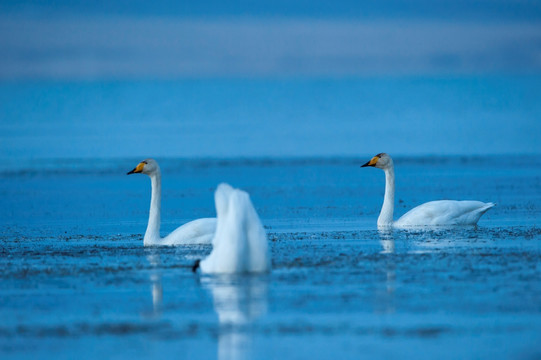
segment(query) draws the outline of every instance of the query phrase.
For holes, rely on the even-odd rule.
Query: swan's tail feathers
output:
[[[472,214],[474,219],[472,223],[474,225],[476,225],[480,218],[490,209],[496,205],[495,203],[489,202],[490,203],[485,203],[474,212]]]
[[[192,267],[192,272],[195,273],[197,272],[197,270],[200,266],[201,259],[197,259]]]
[[[483,214],[487,211],[493,207],[497,206],[496,205],[496,203],[488,202],[490,203],[486,203],[484,207],[481,209],[481,213],[483,213]]]

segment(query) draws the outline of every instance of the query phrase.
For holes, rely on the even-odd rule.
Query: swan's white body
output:
[[[212,240],[213,250],[207,258],[201,261],[199,265],[202,273],[220,273],[225,274],[255,272],[270,272],[270,258],[268,244],[264,229],[247,193],[238,189],[234,189],[226,184],[220,184],[215,193],[215,200],[217,215],[217,222],[216,231]]]
[[[486,203],[479,201],[467,200],[463,201],[447,200],[440,200],[428,202],[416,207],[409,211],[392,224],[397,227],[403,227],[421,225],[429,225],[433,226],[444,225],[475,225],[483,214],[496,204],[490,203]]]
[[[393,223],[395,184],[394,165],[390,156],[382,152],[374,157],[361,167],[371,166],[383,169],[385,173],[386,181],[384,200],[383,205],[377,223],[381,227],[391,226],[400,227],[425,226],[475,225],[483,214],[495,205],[494,203],[487,203],[469,200],[465,201],[446,200],[432,201],[416,207],[405,214]]]
[[[163,245],[168,246],[172,245],[195,244],[210,244],[216,229],[216,218],[203,218],[192,221],[185,224],[176,229],[167,236],[162,239],[160,235],[160,220],[161,198],[161,171],[156,161],[152,159],[146,159],[127,174],[138,173],[142,173],[146,174],[150,177],[152,191],[148,225],[144,237],[144,246],[150,246]]]

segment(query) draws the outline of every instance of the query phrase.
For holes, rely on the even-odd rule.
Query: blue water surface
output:
[[[395,156],[397,180],[396,216],[425,201],[440,199],[475,199],[498,204],[480,219],[479,227],[378,231],[375,224],[382,201],[384,180],[381,170],[360,167],[372,154],[365,157],[307,158],[196,159],[158,158],[163,172],[162,235],[190,219],[214,215],[213,190],[223,180],[248,191],[266,229],[272,253],[272,273],[260,276],[199,276],[191,273],[191,264],[211,251],[210,246],[199,245],[144,249],[142,239],[148,217],[151,184],[145,175],[125,175],[141,158],[27,160],[0,171],[0,269],[0,353],[5,359],[67,358],[133,358],[306,359],[350,358],[537,359],[541,354],[539,348],[541,329],[541,180],[539,156]]]
[[[388,77],[328,79],[185,79],[166,81],[24,82],[0,82],[0,154],[14,166],[25,159],[147,157],[244,157],[355,156],[375,154],[384,151],[399,155],[467,155],[540,154],[541,148],[538,139],[541,132],[541,76],[467,76],[461,77]]]

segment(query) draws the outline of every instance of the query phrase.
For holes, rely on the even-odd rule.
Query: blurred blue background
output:
[[[0,269],[0,358],[5,359],[141,358],[179,357],[191,359],[351,358],[354,353],[369,358],[462,359],[541,359],[541,176],[541,1],[520,0],[262,1],[0,0]],[[190,269],[194,260],[209,254],[210,246],[143,248],[142,238],[148,218],[150,190],[147,176],[124,175],[145,157],[156,157],[163,169],[162,236],[194,218],[214,216],[213,191],[222,180],[248,192],[267,230],[273,261],[273,273],[263,277],[195,278]],[[441,199],[473,199],[498,203],[481,220],[478,228],[377,232],[376,223],[383,196],[383,172],[358,167],[379,152],[389,152],[397,162],[396,216],[426,201]]]
[[[494,1],[293,1],[159,1],[5,1],[0,6],[0,156],[10,159],[152,157],[246,157],[365,156],[384,151],[397,155],[433,155],[540,154],[541,124],[541,1]]]

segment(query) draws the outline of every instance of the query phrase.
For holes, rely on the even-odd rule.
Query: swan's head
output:
[[[393,163],[392,159],[388,154],[384,153],[380,153],[375,156],[369,161],[360,167],[365,167],[369,166],[378,168],[383,169],[387,169],[393,167]]]
[[[127,175],[129,175],[135,173],[141,173],[145,174],[150,175],[159,171],[159,167],[157,162],[153,159],[146,159],[139,163],[134,169],[127,173]]]

